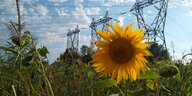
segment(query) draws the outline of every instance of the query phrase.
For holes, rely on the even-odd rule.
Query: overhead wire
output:
[[[44,5],[50,8],[51,7],[78,7],[80,6],[68,5],[61,4],[57,5],[55,5],[53,4],[57,2],[55,2],[51,4],[51,2],[45,2],[47,3],[43,2],[35,2],[35,3],[31,3],[33,6],[36,5],[38,4],[36,3],[40,4]],[[55,23],[58,24],[65,24],[69,22],[51,22],[49,23],[38,23],[30,24],[30,26],[38,26],[43,24],[47,24],[46,25]],[[92,6],[88,5],[84,5],[81,7],[125,7],[123,8],[128,7],[133,7],[131,6],[108,6],[96,5]],[[173,24],[179,25],[178,26],[191,35],[192,35],[192,33],[187,30],[180,24],[175,21],[171,18],[167,17],[172,21],[176,23]],[[182,44],[185,43],[185,42],[175,37],[175,36],[168,33],[165,34],[167,34],[171,37],[178,41]],[[58,15],[52,14],[48,14],[50,15],[46,15],[47,16],[51,16],[63,18],[63,17]],[[18,14],[0,14],[0,15],[11,16],[15,16]],[[41,14],[37,15],[29,15],[23,14],[23,16],[44,16],[44,15],[39,15]],[[97,15],[86,15],[89,16],[105,16],[100,14],[99,14]],[[120,13],[118,14],[109,14],[109,16],[114,15],[123,15]],[[126,13],[124,14],[126,14],[130,11],[125,11]],[[75,14],[78,15],[85,15],[83,14]],[[29,5],[26,3],[24,3],[24,5]],[[58,32],[56,31],[50,31],[53,32]],[[82,21],[77,21],[80,22],[84,22]],[[44,32],[42,31],[37,31],[40,32]],[[150,16],[149,14],[148,16]],[[132,21],[131,19],[130,21]]]
[[[167,16],[170,21],[171,19],[171,21],[175,23],[173,24],[175,24],[180,28],[184,30],[184,32],[186,32],[192,36],[192,33],[189,31],[184,27],[173,19],[171,17]]]
[[[118,5],[114,6],[108,6],[96,5],[92,6],[88,5],[83,5],[83,7],[132,7],[132,5],[130,6],[116,6]],[[59,23],[60,24],[69,23],[67,22],[51,22],[49,23],[39,23],[37,24],[33,23],[35,24],[30,24],[30,26],[33,25],[31,26],[35,25],[36,27],[36,25],[51,24],[55,23],[58,24]],[[56,5],[54,5],[54,3],[47,2],[48,6],[47,4],[47,7],[50,7],[50,5],[53,5],[53,7],[59,7]],[[122,12],[118,14],[109,14],[110,16],[113,15],[123,15],[126,14],[130,11],[125,11],[124,14],[122,14]],[[37,2],[33,3],[29,3],[33,5],[34,5],[38,3],[39,4],[45,4],[45,2]],[[79,6],[70,5],[66,5],[68,6],[64,5],[61,7],[77,7]],[[45,16],[50,16],[58,17],[63,18],[61,16],[57,15],[53,14],[55,15],[51,14],[51,16],[50,14]],[[18,14],[0,14],[1,15],[3,15],[14,16]],[[103,16],[100,14],[96,15],[86,15],[89,16]],[[23,14],[23,16],[37,16],[35,15],[29,15]],[[136,19],[131,19],[133,20],[125,20],[128,21],[132,21]],[[41,14],[37,15],[38,16],[43,16],[45,15],[39,15]],[[83,14],[75,14],[78,15],[85,15]],[[22,3],[25,5],[27,5],[27,3]],[[49,3],[51,4],[48,4]]]
[[[186,41],[183,41],[183,39],[178,38],[171,34],[167,32],[164,34],[169,35],[169,38],[173,38],[175,40],[179,43],[186,46],[190,46],[191,45],[186,45]],[[173,22],[171,23],[175,24],[177,23]],[[169,20],[171,19],[169,18],[168,18]],[[167,21],[168,21],[168,20],[167,19]]]
[[[21,4],[23,4],[25,6],[31,5],[29,6],[34,5],[41,5],[39,4],[44,5],[48,7],[81,7],[79,6],[84,7],[132,7],[132,5],[127,5],[129,6],[125,5],[127,6],[123,5],[112,5],[114,6],[110,5],[112,6],[102,5],[79,5],[81,6],[75,5],[67,5],[64,3],[59,3],[45,2],[47,3],[43,2],[39,3],[41,2],[35,2],[29,3],[25,2],[21,2]],[[49,3],[51,4],[48,4]]]
[[[80,7],[76,5],[64,5],[69,3],[64,2],[38,2],[40,1],[36,2],[29,2],[31,3],[27,2],[22,2],[21,0],[22,3],[26,5],[33,4],[34,5],[43,4],[51,7],[52,5],[54,7],[59,5],[63,5],[67,7]],[[132,7],[132,5],[127,6],[121,5],[122,6],[118,5],[118,6],[114,4],[112,5],[114,6],[110,5],[112,6],[108,5],[104,5],[100,4],[101,5],[94,5],[93,7]],[[84,7],[92,7],[92,5],[91,4],[89,5],[81,5]],[[121,3],[124,4],[126,3]],[[100,2],[99,1],[99,3],[100,3]],[[82,4],[82,3],[81,2],[81,4]]]
[[[51,14],[45,15],[39,15],[41,14],[35,15],[30,15],[22,14],[22,16],[43,16],[41,17],[46,16],[50,16],[61,17],[61,18],[65,16],[68,16],[66,15],[61,16],[57,15],[49,15]],[[0,14],[0,15],[9,16],[14,16],[18,14]],[[103,16],[98,14],[93,15],[85,14],[88,16]],[[75,14],[75,16],[80,15],[86,15],[84,14]],[[112,15],[122,15],[120,14],[109,14]],[[70,16],[72,15],[67,15]]]

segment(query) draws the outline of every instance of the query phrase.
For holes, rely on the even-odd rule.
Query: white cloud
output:
[[[80,49],[83,45],[85,45],[89,46],[90,44],[91,36],[90,35],[88,36],[89,35],[80,34],[79,37],[79,51]]]
[[[125,17],[119,16],[118,18],[120,26],[123,26],[124,25],[124,21]]]
[[[48,7],[46,7],[41,4],[39,4],[38,6],[37,4],[36,10],[40,15],[45,16],[49,13],[49,10],[46,8]]]
[[[91,2],[104,2],[106,0],[88,0]]]
[[[55,8],[55,10],[58,14],[58,15],[62,17],[70,14],[67,14],[65,9],[61,9]]]
[[[0,35],[0,44],[2,41],[2,44],[6,44],[6,41],[10,36],[9,32],[6,26],[5,27],[5,23],[9,23],[9,21],[12,21],[17,23],[17,10],[15,0],[0,0],[0,11],[1,9],[0,14],[1,14],[0,17],[0,23],[1,21],[0,26],[0,32],[1,30]],[[23,14],[27,15],[27,11],[25,7],[24,7],[22,2],[19,3],[20,7],[20,13],[22,16],[22,23],[24,19],[25,21],[25,16],[23,16]]]
[[[22,0],[22,2],[26,2],[30,3],[36,1],[34,0]]]
[[[29,10],[30,14],[34,14],[35,10],[33,8],[29,8]]]
[[[20,13],[23,14],[28,15],[27,11],[22,3],[21,5],[20,3]]]
[[[7,13],[17,14],[15,13],[17,13],[16,9],[16,5],[14,0],[8,0],[6,1],[1,1],[0,4],[1,2],[0,7],[0,8],[5,9],[3,11]],[[1,12],[2,12],[2,11],[1,10]]]
[[[122,3],[135,2],[135,0],[88,0],[91,2],[101,2],[104,3],[102,2],[110,3],[108,2],[118,3]]]
[[[47,25],[47,23],[51,23],[52,21],[52,17],[48,16],[41,16],[36,15],[32,16],[28,19],[30,20],[26,22],[30,23],[33,27],[33,25],[37,27],[41,27],[43,24]],[[36,26],[40,24],[41,24],[41,26]]]
[[[89,45],[90,44],[91,36],[87,36],[83,34],[80,34],[79,38],[80,36],[79,40],[81,41],[79,42],[80,44],[79,48],[80,47],[83,45]]]
[[[62,38],[58,35],[61,34],[67,34],[69,27],[72,31],[74,29],[77,24],[81,28],[88,28],[91,21],[91,18],[87,15],[96,15],[100,13],[100,8],[96,7],[90,8],[83,8],[82,2],[84,2],[84,0],[76,0],[72,3],[77,7],[73,9],[68,12],[67,13],[67,9],[61,8],[55,8],[55,12],[57,12],[59,16],[59,17],[50,16],[47,14],[52,14],[51,10],[50,12],[48,6],[40,4],[34,3],[38,1],[30,0],[26,0],[22,2],[28,2],[29,8],[30,9],[26,9],[22,4],[21,2],[20,6],[22,14],[26,14],[28,16],[26,20],[24,20],[27,24],[25,28],[30,31],[32,35],[38,39],[39,46],[46,46],[49,50],[51,55],[49,56],[49,60],[53,61],[54,60],[58,57],[60,53],[64,52],[66,47],[66,43],[67,38]],[[17,14],[16,8],[14,0],[6,0],[6,1],[0,4],[0,8],[6,9],[5,10],[6,14]],[[90,45],[89,44],[90,36],[82,35],[80,35],[80,46],[84,44]],[[9,18],[5,16],[1,18],[0,17],[0,21],[6,21],[13,20],[17,20],[16,16]],[[64,2],[67,0],[48,0],[51,2]],[[2,38],[3,34],[0,34],[0,39]]]
[[[132,3],[136,1],[134,0],[88,0],[91,2],[96,2],[100,3],[105,6],[110,6],[114,5],[128,3]]]
[[[80,8],[83,8],[82,2],[83,4],[84,0],[74,0],[74,5]]]
[[[191,1],[189,0],[183,0],[182,2],[183,6],[186,6],[187,7],[192,5]]]
[[[110,0],[110,2],[117,3],[123,3],[125,1],[123,0]]]
[[[81,3],[85,1],[83,0],[74,0],[77,2],[81,2]]]
[[[37,25],[36,29],[33,31],[37,33],[32,33],[35,34],[39,38],[39,42],[41,45],[45,45],[49,50],[51,55],[49,56],[49,60],[52,62],[58,57],[60,53],[64,52],[66,47],[66,43],[67,37],[63,38],[60,37],[59,34],[65,34],[68,32],[68,28],[70,28],[72,30],[77,26],[75,25],[79,25],[80,28],[84,27],[88,27],[91,21],[91,20],[86,14],[85,10],[82,9],[84,8],[75,8],[75,10],[70,13],[72,14],[67,15],[64,17],[60,17],[56,19],[55,18],[53,19],[55,20],[48,24],[44,23],[46,21],[52,20],[51,17],[47,16],[41,16],[41,19],[38,19],[38,17],[32,18],[35,20],[31,20],[31,21],[35,21],[36,18],[37,21],[35,22],[43,22],[43,24],[39,25]],[[84,44],[89,44],[89,40],[86,38],[89,38],[85,36],[81,37],[80,35],[80,46]],[[36,32],[35,30],[40,31],[41,32]],[[81,40],[83,41],[85,42],[81,42]],[[32,27],[31,29],[33,29]],[[59,23],[60,22],[62,23]]]
[[[192,7],[192,2],[189,0],[169,0],[169,8],[175,8],[181,6],[188,7]]]
[[[84,8],[80,8],[76,7],[75,10],[76,11],[73,11],[71,15],[75,18],[73,19],[78,22],[78,20],[81,25],[83,24],[83,27],[87,27],[90,23],[91,21],[90,17],[87,16],[85,10],[82,9]],[[79,21],[80,20],[82,21]]]
[[[186,16],[192,16],[192,11],[189,11]]]
[[[48,0],[49,2],[62,3],[68,1],[66,0]]]
[[[147,13],[150,14],[153,12],[150,10],[148,10]]]
[[[98,7],[93,7],[89,8],[86,8],[84,9],[87,15],[99,15],[100,13],[100,8]]]
[[[136,0],[89,0],[90,2],[99,3],[105,6],[111,6],[120,4],[131,3],[135,3]],[[192,7],[192,1],[190,0],[169,0],[169,8],[174,8],[179,6]],[[141,1],[143,0],[139,0]]]

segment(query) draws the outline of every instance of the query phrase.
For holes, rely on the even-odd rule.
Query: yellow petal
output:
[[[117,83],[119,83],[122,79],[122,65],[120,65],[118,72]]]
[[[97,34],[103,38],[104,40],[109,41],[110,41],[110,34],[109,34],[106,32],[99,30],[97,30]]]
[[[101,66],[101,63],[95,63],[91,66],[96,67]]]
[[[136,80],[137,76],[137,74],[135,70],[133,69],[129,69],[131,70],[131,74],[132,80]]]
[[[123,64],[122,67],[122,76],[123,80],[127,80],[128,78],[126,67],[126,64]]]
[[[111,79],[115,79],[114,78],[117,74],[118,73],[119,65],[115,65],[114,69],[112,73]]]
[[[116,20],[116,29],[118,32],[122,32],[123,31],[121,27],[120,27],[118,22]]]
[[[136,22],[134,22],[130,24],[126,33],[127,33],[127,35],[131,34],[132,32],[133,27],[135,23]]]
[[[125,37],[127,33],[126,33],[128,29],[128,26],[127,26],[123,28],[123,34]]]
[[[111,23],[110,24],[110,25],[115,34],[116,37],[120,37],[120,33],[113,27]]]
[[[96,46],[99,48],[108,48],[108,44],[110,43],[104,41],[98,40],[96,42]]]
[[[141,29],[139,29],[139,28],[133,31],[133,27],[135,23],[135,22],[126,27],[122,28],[119,25],[117,21],[114,28],[110,22],[111,29],[113,30],[109,30],[106,26],[107,32],[99,30],[97,32],[103,39],[95,41],[97,47],[100,48],[99,51],[95,52],[92,56],[93,60],[91,61],[94,63],[93,66],[97,72],[101,72],[102,76],[105,75],[110,74],[112,79],[116,78],[118,84],[119,83],[122,81],[120,80],[127,80],[128,78],[131,80],[136,80],[138,75],[140,74],[140,71],[144,71],[148,68],[147,65],[147,61],[144,56],[150,56],[151,54],[147,49],[148,44],[147,44],[143,42],[144,38],[143,33],[144,35],[144,31]],[[123,56],[130,57],[129,59],[121,59],[119,55],[116,54],[122,54],[122,57],[123,58],[125,58]],[[130,50],[134,52],[130,53]]]
[[[149,44],[144,43],[140,43],[134,46],[137,48],[142,49],[146,49],[148,45]]]

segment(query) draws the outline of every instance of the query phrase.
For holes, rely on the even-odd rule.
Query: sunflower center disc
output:
[[[109,53],[112,60],[117,63],[122,63],[120,64],[128,62],[133,56],[134,54],[134,49],[131,43],[127,40],[122,38],[120,38],[113,40],[109,45]]]

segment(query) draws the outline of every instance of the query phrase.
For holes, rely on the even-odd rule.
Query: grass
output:
[[[97,74],[91,66],[91,62],[87,62],[91,60],[91,55],[67,56],[72,54],[66,54],[60,56],[57,61],[52,64],[48,64],[46,56],[49,53],[46,47],[38,48],[36,46],[37,43],[30,34],[31,33],[27,32],[18,37],[13,37],[9,39],[9,44],[5,46],[1,46],[0,49],[7,53],[2,56],[0,63],[0,92],[1,96],[115,96],[120,94],[124,94],[126,96],[188,96],[192,96],[192,63],[190,62],[186,64],[183,63],[183,60],[173,61],[164,59],[157,62],[154,61],[148,64],[150,67],[152,73],[146,72],[148,74],[140,75],[145,77],[143,77],[135,81],[125,81],[120,84],[116,85],[111,85],[103,84],[104,80],[106,80],[110,77],[108,76],[101,77],[98,72]],[[113,84],[112,82],[108,84]]]

